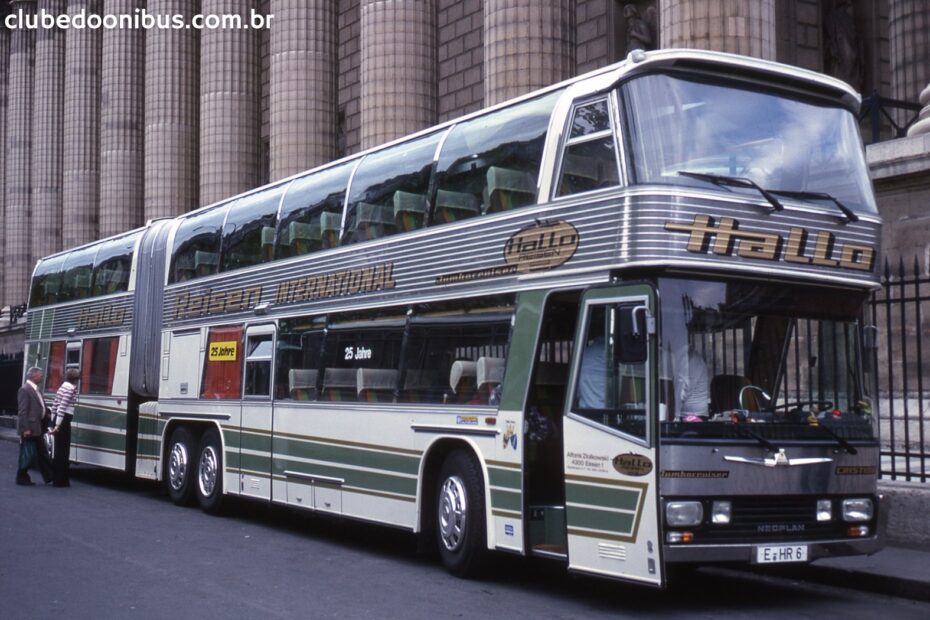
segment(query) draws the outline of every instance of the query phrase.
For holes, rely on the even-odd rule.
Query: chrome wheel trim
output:
[[[451,476],[443,482],[440,492],[438,516],[440,537],[445,548],[453,552],[457,551],[463,545],[467,524],[467,496],[462,479],[458,476]]]
[[[178,442],[172,445],[168,465],[168,475],[170,487],[175,491],[180,491],[183,487],[187,478],[189,463],[189,457],[186,445],[182,442]]]
[[[198,483],[201,494],[205,497],[210,497],[213,493],[216,486],[218,474],[218,459],[216,451],[213,446],[206,446],[201,455],[199,467]]]

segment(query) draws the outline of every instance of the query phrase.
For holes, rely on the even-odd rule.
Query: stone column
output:
[[[144,204],[145,219],[174,216],[196,208],[199,204],[198,159],[199,115],[199,31],[192,29],[150,29],[146,31],[145,82],[145,145]],[[188,21],[200,11],[200,3],[196,0],[147,0],[147,13],[158,16],[182,15]]]
[[[9,73],[11,59],[10,50],[11,33],[7,28],[0,28],[0,221],[5,221],[6,201],[7,192],[6,183],[6,169],[8,161],[7,124]],[[0,268],[0,307],[10,304],[4,290],[5,277],[4,270]],[[5,257],[5,235],[0,233],[0,258]]]
[[[914,102],[920,101],[925,107],[920,114],[920,120],[909,130],[909,136],[927,132],[930,128],[930,111],[926,106],[930,105],[928,86],[930,79],[930,15],[926,0],[889,0],[889,25],[891,76],[891,98]],[[903,121],[910,113],[898,117]]]
[[[665,48],[693,48],[735,53],[768,60],[776,60],[776,31],[775,0],[659,0],[660,30],[660,47]]]
[[[360,10],[361,32],[360,36],[361,58],[360,76],[361,80],[360,112],[361,116],[361,146],[363,150],[409,134],[434,124],[437,117],[437,87],[436,12],[434,0],[362,0]]]
[[[31,262],[35,263],[39,259],[61,249],[62,187],[63,179],[62,158],[63,136],[65,48],[66,32],[56,28],[41,28],[36,31],[35,53],[35,73],[32,148],[32,181]],[[66,0],[38,0],[37,11],[56,16],[63,14],[66,9]]]
[[[331,0],[271,0],[270,11],[274,16],[270,34],[271,59],[270,110],[270,177],[273,181],[333,160],[336,150],[336,26],[336,6]]]
[[[484,35],[485,105],[489,106],[571,77],[575,70],[575,0],[484,0]]]
[[[6,151],[6,188],[4,221],[5,229],[4,269],[6,277],[3,305],[13,305],[27,302],[32,266],[30,244],[32,130],[34,74],[35,31],[24,29],[14,29],[10,35]],[[35,10],[35,2],[31,0],[19,0],[11,3],[11,10],[32,15]]]
[[[66,39],[65,66],[65,92],[62,222],[62,246],[68,249],[97,239],[97,217],[99,205],[100,161],[100,74],[102,47],[102,31],[98,29],[68,29]],[[100,13],[100,0],[68,0],[68,15]]]
[[[119,28],[103,31],[101,89],[101,138],[99,232],[101,237],[111,236],[142,225],[144,210],[144,77],[145,31],[139,29]],[[144,0],[104,0],[104,14],[109,15],[134,15],[135,9],[144,7]]]
[[[258,184],[260,167],[260,100],[261,92],[260,73],[259,31],[252,29],[216,29],[202,31],[201,38],[200,102],[200,205],[206,205],[253,188]],[[243,16],[244,23],[254,2],[247,0],[203,0],[203,14],[237,14]]]

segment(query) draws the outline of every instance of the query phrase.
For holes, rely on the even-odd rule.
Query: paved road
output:
[[[193,508],[176,508],[151,483],[125,482],[118,476],[94,469],[77,469],[71,489],[14,486],[16,444],[0,441],[0,618],[225,618],[525,618],[688,617],[779,618],[802,616],[812,618],[885,616],[897,619],[930,617],[930,604],[717,569],[699,571],[689,584],[665,594],[593,579],[568,577],[557,565],[501,555],[486,581],[464,581],[448,576],[432,556],[416,554],[413,535],[380,527],[321,519],[277,508],[237,502],[234,517],[210,517]]]

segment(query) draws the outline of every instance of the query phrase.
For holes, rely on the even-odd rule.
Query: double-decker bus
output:
[[[418,533],[458,576],[481,574],[482,561],[493,550],[562,560],[573,571],[661,586],[670,566],[705,562],[780,563],[873,552],[881,546],[885,511],[876,492],[878,452],[870,400],[869,330],[860,317],[869,290],[876,285],[880,225],[856,122],[859,96],[840,81],[800,69],[721,53],[669,50],[631,55],[626,61],[201,209],[42,260],[34,272],[26,348],[28,364],[47,368],[49,394],[69,365],[83,372],[70,459],[164,482],[173,501],[217,512],[231,495],[393,526]]]

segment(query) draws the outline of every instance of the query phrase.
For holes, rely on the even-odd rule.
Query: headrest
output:
[[[288,371],[288,380],[289,390],[311,388],[315,388],[319,371],[315,369],[299,369],[295,368]]]
[[[452,365],[450,373],[450,386],[453,392],[457,392],[458,385],[463,377],[477,377],[476,363],[472,361],[459,360],[454,362]]]
[[[357,373],[356,369],[350,368],[346,369],[340,368],[327,368],[324,373],[323,388],[350,388],[355,389],[357,385]]]
[[[368,389],[375,390],[394,390],[397,381],[398,371],[391,369],[377,369],[359,368],[357,371],[357,390],[359,394],[364,390]]]
[[[504,373],[505,359],[494,357],[479,357],[477,364],[477,382],[479,389],[486,384],[497,384],[501,383]]]

